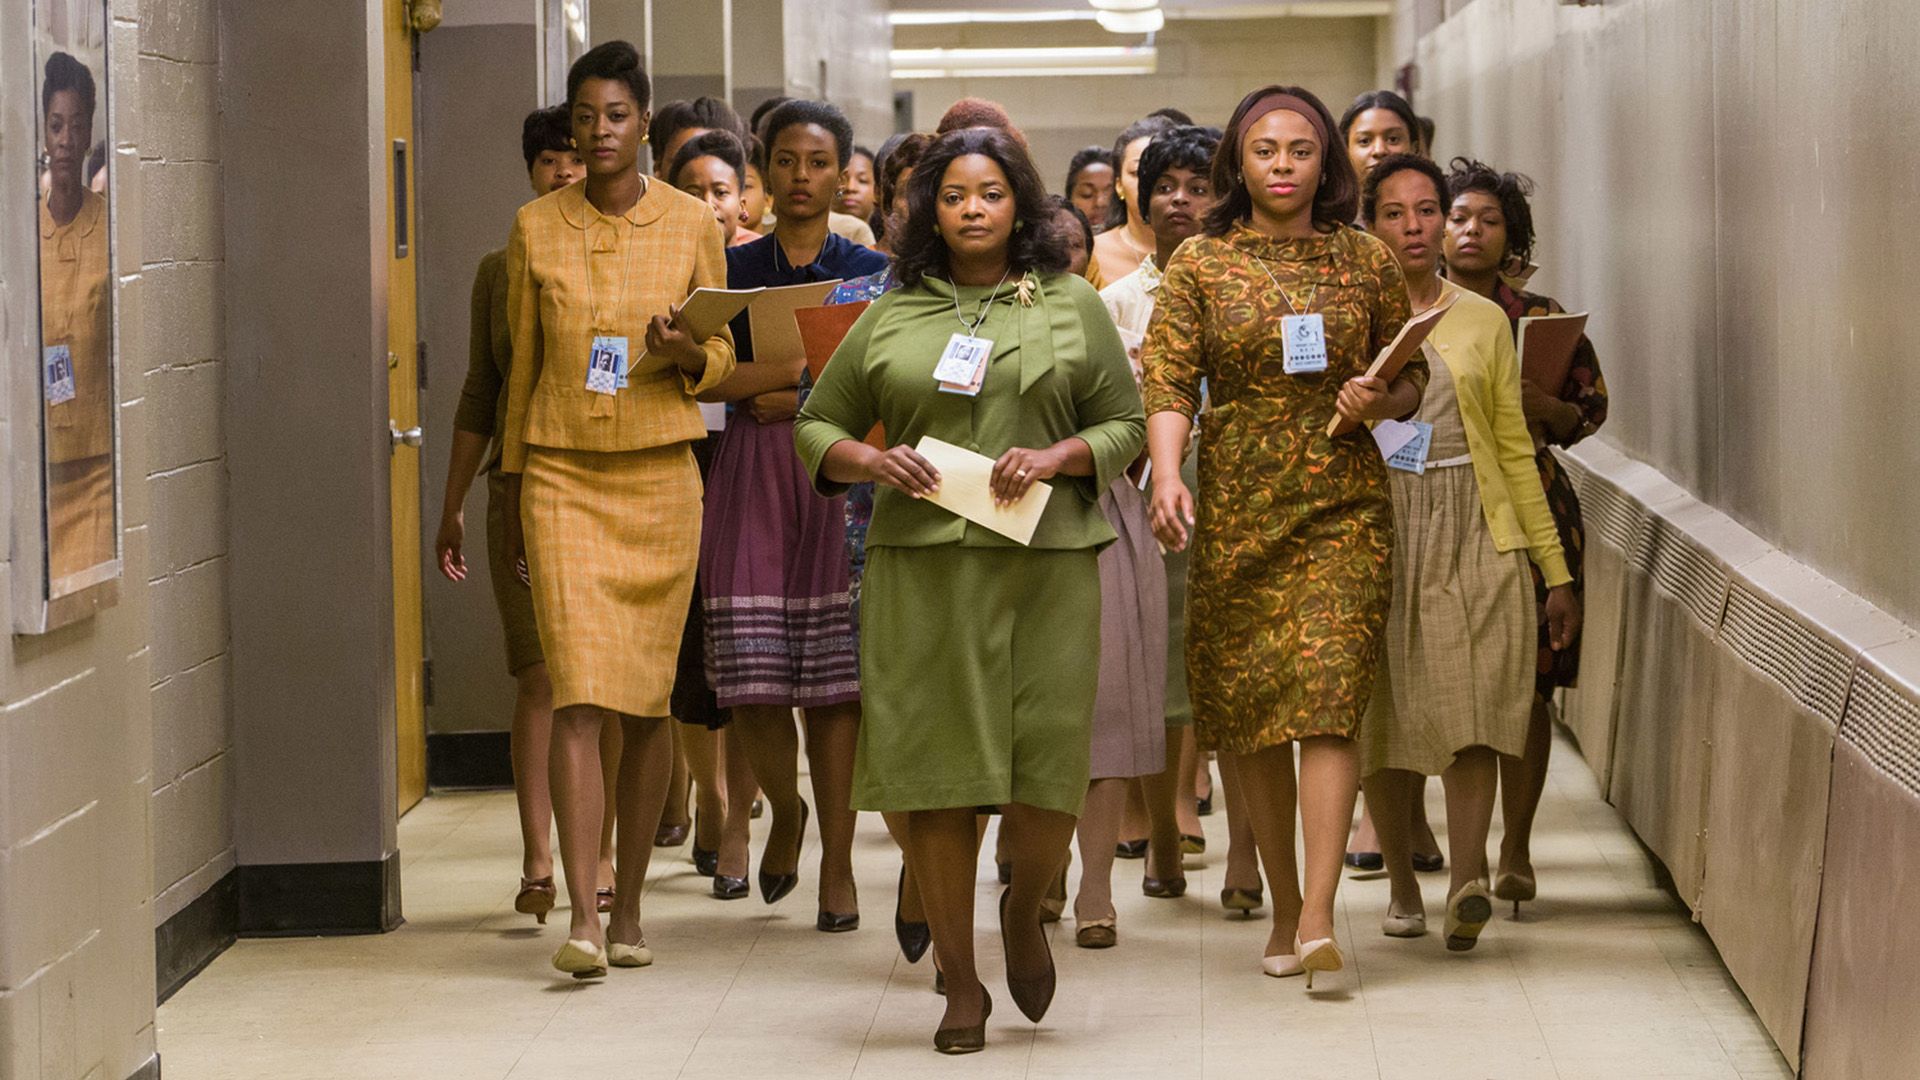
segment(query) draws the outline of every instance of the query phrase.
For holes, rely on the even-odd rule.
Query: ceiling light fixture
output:
[[[892,76],[897,79],[1153,74],[1157,69],[1157,50],[1149,46],[1080,46],[1072,47],[1000,48],[897,48],[890,51]]]
[[[1081,9],[1024,11],[1007,10],[989,11],[945,10],[892,11],[888,15],[889,24],[896,26],[926,26],[959,25],[974,23],[1035,23],[1081,21],[1093,21],[1097,12]]]
[[[1091,7],[1103,12],[1139,12],[1156,8],[1160,0],[1088,0]]]
[[[1141,11],[1099,11],[1096,16],[1099,26],[1112,33],[1126,35],[1140,35],[1157,33],[1164,27],[1165,17],[1161,9],[1156,7]]]

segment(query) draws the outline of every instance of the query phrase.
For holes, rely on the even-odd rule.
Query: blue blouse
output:
[[[735,288],[774,287],[842,279],[852,279],[886,271],[890,264],[888,256],[852,242],[836,234],[830,233],[813,262],[799,267],[792,266],[779,246],[777,235],[771,234],[753,242],[726,250],[728,287]],[[743,312],[731,322],[738,361],[749,362],[754,358],[748,315]]]

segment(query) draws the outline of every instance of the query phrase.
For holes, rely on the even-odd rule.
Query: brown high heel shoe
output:
[[[1046,953],[1047,969],[1044,975],[1026,979],[1016,978],[1012,973],[1012,964],[1008,965],[1007,983],[1010,993],[1019,1009],[1030,1021],[1038,1023],[1046,1013],[1057,988],[1057,971],[1051,955],[1050,942],[1043,933],[1041,939]],[[1000,914],[1003,945],[1003,952],[1008,950],[1006,912],[1010,889],[1002,891],[1000,902]]]
[[[515,898],[514,907],[517,913],[533,915],[539,925],[545,926],[549,914],[555,905],[556,889],[554,878],[550,875],[539,879],[520,878],[520,890]]]
[[[967,1054],[983,1050],[986,1044],[985,1033],[986,1022],[992,1011],[992,997],[982,985],[983,1004],[980,1024],[963,1027],[937,1029],[934,1040],[935,1049],[939,1052],[951,1055]]]

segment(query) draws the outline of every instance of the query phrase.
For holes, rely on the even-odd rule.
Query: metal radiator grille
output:
[[[1647,528],[1643,532],[1633,554],[1634,563],[1650,573],[1657,587],[1680,600],[1703,627],[1712,628],[1718,624],[1724,609],[1730,578],[1728,571],[1667,520],[1649,515]]]
[[[1839,736],[1859,749],[1874,767],[1900,785],[1911,795],[1920,798],[1920,704],[1870,669],[1858,670]]]
[[[1837,725],[1846,703],[1851,664],[1847,653],[1740,584],[1734,584],[1729,596],[1720,634],[1736,654],[1787,690],[1798,702],[1828,722]]]

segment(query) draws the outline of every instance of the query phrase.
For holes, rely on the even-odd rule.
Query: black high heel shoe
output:
[[[776,903],[793,890],[798,881],[799,858],[804,848],[805,829],[811,809],[803,798],[800,802],[800,819],[794,859],[795,869],[791,872],[783,874],[770,874],[763,869],[757,875],[759,888],[764,902],[770,905]]]
[[[747,878],[722,875],[716,873],[713,878],[711,890],[713,897],[720,900],[735,900],[744,898],[750,893]]]
[[[983,985],[982,990],[983,1001],[982,1018],[980,1024],[963,1027],[938,1029],[935,1034],[934,1043],[936,1050],[944,1054],[955,1055],[977,1052],[984,1049],[986,1044],[985,1033],[986,1021],[992,1013],[992,998]]]
[[[1116,845],[1116,857],[1122,859],[1142,859],[1146,857],[1149,843],[1149,839],[1140,839],[1138,840],[1121,840]]]
[[[860,916],[857,912],[849,914],[837,914],[822,910],[817,914],[816,929],[824,933],[841,933],[857,930],[860,923]]]
[[[924,956],[931,944],[930,924],[924,921],[910,923],[901,916],[901,908],[906,880],[906,869],[903,864],[900,875],[894,922],[895,935],[903,955],[909,963],[916,963]]]
[[[1057,986],[1057,971],[1051,955],[1050,942],[1043,933],[1041,940],[1046,953],[1047,969],[1044,975],[1029,979],[1016,978],[1011,972],[1011,964],[1008,965],[1007,985],[1018,1009],[1031,1021],[1037,1023],[1046,1015]],[[1006,908],[1011,889],[1002,891],[1000,902],[1000,914],[1003,943],[1003,952],[1007,950]]]

